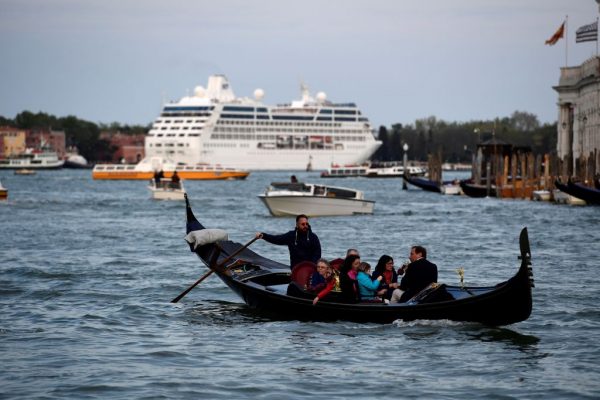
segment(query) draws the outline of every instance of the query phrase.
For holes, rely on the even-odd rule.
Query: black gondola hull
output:
[[[280,319],[290,319],[316,321],[329,321],[342,320],[358,322],[390,323],[397,320],[409,321],[418,319],[475,322],[496,326],[512,324],[527,319],[532,312],[532,293],[533,281],[527,232],[524,228],[520,236],[521,264],[516,274],[508,280],[492,287],[463,287],[441,285],[426,296],[398,304],[368,303],[345,303],[326,297],[313,306],[312,301],[315,294],[305,292],[292,282],[289,267],[259,255],[237,243],[229,241],[202,245],[194,251],[206,266],[213,270],[249,307],[260,310]],[[194,217],[188,202],[188,218],[187,231],[205,229]],[[445,296],[436,298],[439,293]]]

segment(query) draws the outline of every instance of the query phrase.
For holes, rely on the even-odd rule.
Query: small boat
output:
[[[152,198],[158,200],[184,200],[185,195],[186,193],[182,181],[177,182],[173,182],[170,178],[162,178],[157,186],[155,179],[151,180],[148,188],[151,192]]]
[[[177,164],[171,161],[162,159],[161,157],[151,157],[144,159],[137,164],[96,164],[92,171],[92,177],[96,180],[147,180],[153,178],[155,171],[161,170],[164,171],[164,177],[170,178],[175,170],[182,179],[191,180],[237,180],[244,179],[249,175],[248,171],[231,168],[226,168],[204,164],[189,165]]]
[[[408,176],[403,176],[404,180],[410,184],[420,188],[426,191],[432,192],[441,193],[441,189],[439,183],[434,181],[429,180],[424,178]]]
[[[487,185],[481,185],[470,183],[465,181],[461,181],[460,186],[464,194],[470,197],[480,198],[489,197],[496,197],[496,185],[491,185],[489,189],[489,194]]]
[[[493,286],[476,287],[472,286],[438,284],[430,286],[406,302],[393,304],[377,303],[344,303],[335,293],[331,293],[316,304],[311,303],[315,293],[306,292],[300,277],[299,268],[304,268],[302,262],[290,272],[289,266],[266,258],[248,249],[246,245],[227,240],[209,239],[224,235],[216,235],[211,231],[223,231],[218,229],[207,229],[195,218],[186,195],[186,212],[187,216],[186,237],[191,249],[209,269],[213,272],[250,307],[267,313],[278,318],[317,321],[345,320],[359,322],[390,323],[397,320],[407,321],[420,319],[435,320],[443,319],[447,320],[477,322],[493,326],[507,325],[526,320],[531,315],[533,278],[530,247],[526,227],[520,233],[520,267],[514,276]]]
[[[2,186],[2,184],[0,181],[0,201],[3,200],[7,200],[8,196],[8,189]]]
[[[326,178],[355,177],[380,178],[400,178],[404,176],[404,168],[401,162],[395,161],[380,164],[372,163],[368,163],[357,165],[346,165],[342,166],[338,165],[333,165],[326,171],[322,172],[321,177]],[[424,168],[413,166],[407,166],[407,172],[412,176],[424,176],[426,172]]]
[[[26,175],[24,176],[31,175],[35,175],[36,173],[36,171],[31,169],[21,168],[23,169],[16,169],[14,172],[15,175]]]
[[[78,154],[71,154],[65,159],[63,167],[65,168],[76,169],[89,169],[93,168],[93,165],[89,164],[87,160],[82,156]]]
[[[555,202],[560,204],[577,205],[586,205],[586,201],[570,193],[571,190],[568,185],[563,184],[561,181],[557,180],[556,179],[555,184],[556,189],[553,192],[553,197]]]
[[[30,150],[28,152],[8,158],[0,159],[0,169],[57,169],[63,167],[64,161],[60,160],[56,152],[47,149],[41,150]]]
[[[551,197],[551,192],[548,190],[534,190],[532,193],[532,200],[535,201],[550,201]]]
[[[587,204],[596,205],[600,205],[600,190],[586,186],[582,183],[569,180],[567,184],[568,189],[567,193],[580,199],[585,201]]]
[[[445,182],[440,188],[442,194],[447,195],[461,195],[463,194],[461,186],[459,181],[453,181],[449,182]]]
[[[375,202],[370,200],[364,200],[364,192],[354,189],[306,183],[283,183],[273,182],[267,189],[265,193],[258,196],[265,204],[273,216],[295,216],[302,214],[309,216],[335,216],[361,214],[372,214]]]

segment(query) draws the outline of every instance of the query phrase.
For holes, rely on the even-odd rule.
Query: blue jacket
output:
[[[380,282],[376,280],[374,282],[369,275],[362,271],[358,271],[357,278],[358,283],[360,298],[362,300],[367,300],[375,298],[378,287],[379,289]]]
[[[296,229],[280,235],[271,235],[263,232],[263,239],[270,243],[277,245],[287,245],[290,253],[290,268],[303,261],[309,261],[315,263],[321,258],[321,246],[318,237],[309,229],[308,234],[299,233]]]

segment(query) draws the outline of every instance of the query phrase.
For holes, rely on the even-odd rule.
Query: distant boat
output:
[[[137,164],[96,164],[93,169],[92,174],[93,179],[98,180],[147,180],[153,178],[155,172],[162,169],[165,178],[170,178],[175,170],[176,170],[181,179],[192,180],[233,180],[244,179],[249,175],[248,171],[230,168],[225,168],[218,166],[213,166],[202,164],[190,165],[176,164],[169,160],[165,160],[160,157],[150,157],[144,159]]]
[[[488,197],[496,197],[496,185],[491,185],[489,189],[489,194],[487,185],[469,183],[465,181],[461,181],[460,186],[464,194],[470,197],[481,198]]]
[[[551,192],[548,190],[534,190],[532,193],[532,200],[537,201],[550,201],[551,197]]]
[[[273,216],[295,216],[302,214],[309,216],[331,216],[365,214],[372,214],[375,201],[365,200],[363,192],[354,189],[306,183],[271,183],[266,192],[258,196],[265,204]]]
[[[0,169],[53,169],[62,168],[64,164],[64,161],[60,160],[56,152],[47,150],[43,150],[41,151],[34,151],[14,156],[8,158],[0,159]]]
[[[2,186],[2,184],[0,181],[0,200],[7,200],[8,196],[8,189]]]
[[[393,161],[394,162],[378,163],[366,163],[358,165],[338,165],[334,164],[321,174],[321,177],[326,178],[355,177],[382,178],[400,178],[404,176],[404,168],[401,162]],[[421,176],[425,175],[426,171],[424,168],[413,166],[407,166],[407,172],[412,176]]]
[[[15,175],[35,175],[36,173],[36,171],[31,169],[21,168],[23,169],[16,169],[14,172]]]
[[[151,192],[152,199],[163,200],[184,200],[186,192],[183,185],[183,181],[176,182],[172,182],[172,180],[168,178],[162,178],[157,186],[155,179],[150,180],[150,184],[148,187]]]
[[[556,189],[553,191],[552,195],[555,202],[560,204],[579,205],[586,205],[586,202],[584,200],[574,196],[569,193],[569,187],[556,179],[555,184]]]
[[[90,164],[89,164],[87,160],[82,156],[78,154],[70,154],[64,162],[64,168],[81,169],[90,169],[94,166]]]

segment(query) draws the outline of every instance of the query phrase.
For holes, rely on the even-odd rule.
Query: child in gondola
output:
[[[365,262],[361,262],[358,267],[357,278],[360,300],[366,302],[378,302],[382,300],[381,296],[387,292],[387,289],[378,289],[383,278],[382,274],[373,281],[370,274],[371,265]]]

